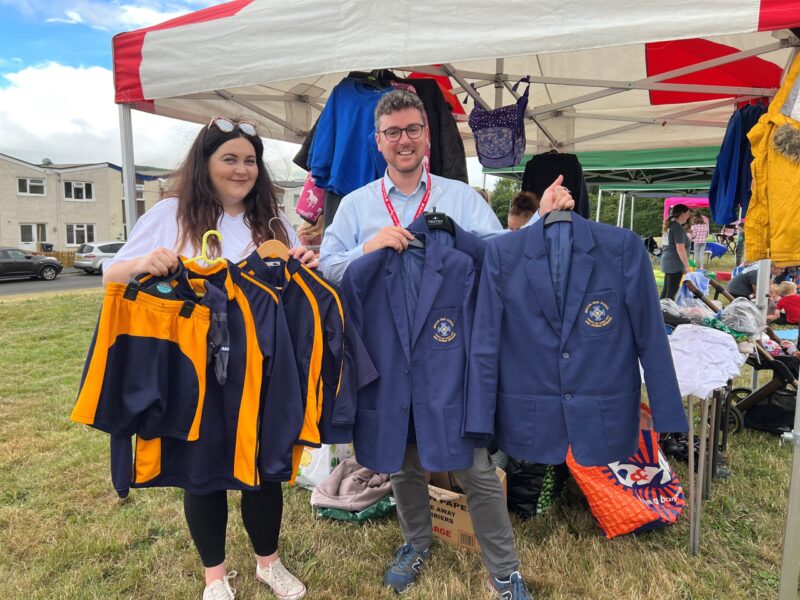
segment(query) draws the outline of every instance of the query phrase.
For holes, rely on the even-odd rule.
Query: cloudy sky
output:
[[[0,152],[36,164],[46,157],[57,163],[104,162],[121,163],[117,106],[114,102],[112,73],[111,40],[114,34],[152,25],[221,2],[205,0],[0,0]],[[170,168],[175,167],[185,153],[196,133],[197,125],[133,111],[133,125],[136,164]],[[266,141],[267,159],[276,177],[286,178],[296,146],[282,142]],[[480,167],[474,159],[470,159],[470,176],[476,185],[481,182]]]
[[[119,117],[113,94],[111,40],[114,34],[152,25],[219,2],[209,0],[0,0],[0,152],[36,164],[46,157],[57,163],[105,162],[120,164]],[[175,167],[187,150],[198,129],[197,125],[133,111],[135,163],[168,168]],[[268,161],[277,178],[284,178],[297,145],[268,140],[266,147]]]

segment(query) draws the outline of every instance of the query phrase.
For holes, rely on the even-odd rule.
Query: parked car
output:
[[[80,246],[76,252],[73,266],[77,269],[83,270],[87,273],[102,273],[103,269],[103,264],[107,259],[112,257],[124,246],[124,242],[118,241],[109,241],[107,242],[101,242],[85,243]]]
[[[54,280],[64,267],[56,258],[32,254],[26,251],[15,248],[0,247],[0,278],[19,277],[26,277],[40,278],[44,280]]]

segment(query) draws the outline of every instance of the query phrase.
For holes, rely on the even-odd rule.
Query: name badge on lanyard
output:
[[[400,227],[400,222],[396,212],[388,196],[383,178],[381,181],[381,189],[384,202],[394,226]],[[431,192],[431,181],[430,174],[426,172],[426,191],[415,213],[413,220],[416,220],[424,211],[427,205]]]

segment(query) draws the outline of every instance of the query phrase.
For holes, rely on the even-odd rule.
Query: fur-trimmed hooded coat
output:
[[[754,158],[752,165],[753,182],[752,193],[745,225],[746,257],[751,261],[769,258],[779,266],[791,266],[800,265],[800,82],[800,54],[791,66],[778,92],[766,112],[748,134]]]

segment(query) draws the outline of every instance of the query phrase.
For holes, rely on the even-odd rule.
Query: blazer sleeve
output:
[[[262,346],[265,360],[264,373],[267,387],[262,412],[261,447],[266,448],[277,443],[279,437],[287,449],[297,440],[306,417],[299,374],[293,351],[293,345],[281,302],[275,302],[273,310],[272,320],[274,324],[269,341]]]
[[[660,432],[682,432],[688,430],[688,423],[682,402],[669,344],[665,329],[652,268],[646,250],[637,235],[631,233],[625,237],[623,245],[623,270],[625,302],[632,328],[639,360],[642,366],[655,429]]]
[[[467,395],[463,433],[468,436],[492,434],[494,429],[494,418],[496,406],[501,329],[503,317],[503,305],[501,293],[501,267],[497,245],[488,243],[478,287],[471,337],[468,372]]]

